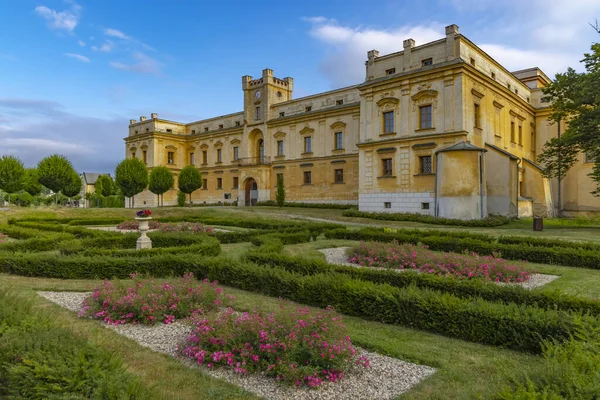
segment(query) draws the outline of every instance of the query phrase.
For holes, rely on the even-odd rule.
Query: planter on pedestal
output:
[[[136,250],[147,249],[152,249],[152,243],[151,239],[147,236],[147,232],[149,229],[149,221],[152,220],[152,217],[136,217],[135,219],[138,221],[140,236],[137,240],[136,245]]]

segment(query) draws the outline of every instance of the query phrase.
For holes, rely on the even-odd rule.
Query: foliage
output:
[[[5,234],[0,233],[0,244],[4,242],[8,237],[8,235],[3,235]]]
[[[344,210],[353,209],[357,209],[357,205],[347,204],[321,203],[313,203],[293,202],[285,201],[283,207],[313,208],[322,209],[337,209]],[[279,206],[277,201],[267,200],[269,201],[262,201],[257,203],[258,206]]]
[[[553,178],[564,179],[568,172],[578,160],[580,152],[579,146],[575,143],[571,142],[568,137],[562,136],[560,138],[556,137],[552,138],[543,145],[542,154],[539,155],[536,160],[543,167],[542,175],[547,178]]]
[[[59,192],[64,191],[66,187],[73,184],[73,175],[76,173],[70,161],[64,156],[55,154],[44,158],[39,162],[37,167],[39,179],[39,183],[53,191],[56,195]]]
[[[413,213],[386,213],[366,212],[355,210],[349,210],[343,212],[342,216],[351,217],[369,218],[371,219],[395,221],[412,221],[430,224],[477,227],[490,227],[504,225],[510,222],[509,218],[501,216],[490,216],[483,219],[475,220],[466,220],[436,217],[429,215]]]
[[[600,124],[600,43],[596,43],[591,46],[591,53],[585,53],[582,61],[587,71],[580,73],[569,67],[566,72],[557,74],[554,81],[542,89],[544,93],[552,103],[553,111],[550,119],[555,122],[566,121],[568,125],[560,141],[550,142],[551,144],[540,157],[545,161],[553,161],[557,159],[555,155],[562,152],[559,146],[569,154],[579,150],[586,153],[589,160],[594,163],[593,169],[590,175],[597,184],[597,189],[591,193],[600,197],[600,136],[597,131]],[[565,168],[568,168],[571,158],[567,158]],[[549,166],[555,165],[550,162]]]
[[[161,206],[161,199],[164,206],[164,201],[163,194],[172,188],[174,184],[174,179],[173,174],[170,169],[164,166],[157,166],[152,169],[149,176],[149,190],[158,196],[159,204]]]
[[[197,324],[185,347],[181,350],[182,354],[209,368],[217,366],[231,368],[237,373],[242,375],[251,372],[259,372],[283,382],[312,387],[317,387],[325,380],[335,382],[343,378],[345,372],[356,363],[365,367],[369,367],[369,360],[364,357],[358,358],[342,321],[342,316],[336,313],[330,308],[324,311],[312,311],[307,308],[300,308],[291,312],[282,306],[278,314],[266,314],[256,310],[251,313],[236,313],[230,308],[224,312],[205,316]]]
[[[202,178],[200,172],[192,165],[186,165],[180,172],[178,179],[178,187],[180,191],[184,193],[189,195],[189,202],[191,205],[191,194],[196,190],[202,187]]]
[[[31,195],[27,192],[22,192],[24,193],[19,193],[12,196],[11,201],[13,203],[19,206],[26,207],[30,206],[33,203],[34,199],[32,195]]]
[[[276,202],[278,207],[283,207],[285,203],[286,191],[285,192],[284,182],[282,178],[278,178],[277,180],[276,193]]]
[[[216,282],[205,280],[199,283],[190,272],[172,281],[159,284],[152,280],[142,279],[136,274],[132,274],[133,281],[115,283],[105,280],[102,285],[94,289],[92,295],[86,298],[79,315],[100,319],[109,324],[115,325],[124,324],[129,322],[154,325],[157,321],[169,324],[183,318],[200,315],[216,310],[222,306],[226,306],[233,300],[233,296],[223,294],[222,288],[218,287]]]
[[[36,196],[41,194],[43,187],[39,182],[39,177],[38,173],[37,168],[26,168],[25,173],[24,184],[23,189],[32,196]]]
[[[180,191],[178,191],[177,194],[177,204],[180,208],[181,207],[185,206],[186,195],[184,192]]]
[[[357,246],[348,250],[348,262],[366,267],[384,268],[396,270],[408,270],[412,269],[427,274],[434,274],[438,276],[450,276],[462,279],[481,279],[485,281],[504,282],[524,282],[530,278],[530,273],[520,266],[508,264],[507,261],[493,255],[481,257],[474,253],[470,254],[445,253],[441,254],[432,251],[422,246],[407,244],[400,245],[396,241],[392,243],[362,242]]]
[[[95,187],[95,191],[105,197],[113,195],[116,191],[115,188],[115,184],[113,180],[110,175],[104,174],[99,176],[96,182]],[[97,186],[100,185],[100,188]]]
[[[23,189],[25,178],[25,169],[21,160],[15,156],[9,155],[0,156],[0,189],[9,194],[15,193]]]
[[[122,359],[106,350],[93,344],[86,339],[75,334],[71,328],[60,326],[49,313],[37,311],[31,302],[9,291],[0,291],[0,398],[28,399],[145,399],[149,394],[137,377],[127,371]]]
[[[123,195],[130,198],[131,206],[134,206],[133,201],[133,196],[143,191],[147,187],[148,181],[148,172],[144,163],[136,158],[130,158],[122,161],[117,165],[115,175],[115,183],[122,190]]]
[[[180,223],[160,223],[158,226],[158,231],[163,233],[170,232],[179,232],[202,233],[210,233],[214,230],[210,227],[206,227],[202,224],[189,222],[184,222]]]
[[[139,222],[135,220],[131,221],[124,221],[120,223],[117,225],[117,229],[122,230],[138,230],[139,228]],[[160,225],[159,221],[155,220],[150,220],[149,222],[148,220],[149,229],[153,230],[158,229],[159,224]]]
[[[71,180],[68,185],[67,185],[62,189],[62,193],[66,196],[70,198],[71,198],[78,195],[81,191],[82,187],[82,183],[81,179],[78,174],[74,171],[71,175]]]

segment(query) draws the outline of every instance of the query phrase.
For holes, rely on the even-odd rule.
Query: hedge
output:
[[[358,206],[351,204],[340,204],[318,203],[290,202],[285,202],[283,207],[291,207],[308,208],[331,209],[351,210],[356,210]],[[265,206],[278,207],[277,201],[272,200],[262,201],[257,203],[258,206]]]
[[[392,286],[401,288],[413,285],[423,289],[430,289],[445,293],[449,293],[462,298],[473,298],[478,297],[486,300],[507,303],[513,303],[567,311],[576,311],[600,316],[600,301],[586,299],[555,292],[542,293],[525,289],[519,286],[503,285],[488,283],[473,279],[459,279],[451,277],[442,277],[430,274],[423,274],[412,271],[399,272],[388,270],[379,270],[366,267],[361,268],[348,266],[329,264],[322,260],[292,256],[274,252],[277,250],[266,245],[258,249],[252,249],[244,254],[244,259],[257,264],[283,269],[303,275],[312,275],[331,272],[343,274],[353,278],[380,284],[386,283]]]
[[[347,210],[342,213],[343,216],[350,217],[356,217],[373,219],[391,221],[410,221],[428,224],[446,225],[476,227],[492,227],[504,225],[510,222],[509,218],[501,216],[492,216],[482,219],[472,220],[450,219],[451,218],[435,217],[430,215],[414,213],[386,213],[366,212],[355,210]]]
[[[353,279],[344,274],[332,273],[305,276],[280,269],[235,261],[225,258],[204,257],[193,259],[189,256],[166,254],[146,258],[122,257],[68,257],[25,254],[2,258],[0,265],[5,272],[23,275],[76,279],[103,278],[126,278],[130,273],[137,272],[158,277],[178,275],[188,271],[194,272],[198,278],[208,278],[232,286],[319,307],[334,306],[339,312],[385,323],[396,324],[475,342],[540,353],[542,340],[565,341],[580,325],[596,327],[599,321],[588,316],[521,305],[489,302],[482,299],[467,299],[448,294],[412,286],[401,288]]]
[[[193,244],[184,248],[178,247],[158,247],[150,249],[143,249],[138,251],[134,248],[122,249],[83,249],[75,254],[87,257],[155,257],[156,255],[171,254],[184,254],[196,256],[218,256],[221,252],[220,242],[211,237],[206,237],[204,241],[199,243]],[[62,254],[66,255],[73,254],[67,252],[61,251]]]
[[[524,244],[536,247],[559,247],[578,248],[582,249],[600,251],[600,245],[596,243],[590,242],[573,241],[565,240],[517,236],[500,236],[498,239],[498,243],[507,244]]]
[[[66,240],[70,240],[74,238],[74,236],[68,233],[53,232],[39,237],[33,237],[29,239],[16,241],[7,242],[0,244],[0,252],[38,252],[55,250],[58,242],[59,243]]]
[[[68,221],[68,225],[90,226],[105,225],[116,225],[121,223],[125,221],[125,218],[96,218],[92,219],[79,219]]]

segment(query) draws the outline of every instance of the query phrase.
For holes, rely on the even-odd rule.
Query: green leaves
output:
[[[163,194],[173,187],[174,183],[174,179],[173,174],[170,169],[164,166],[157,166],[152,169],[149,176],[149,189],[152,193],[156,194],[161,198]]]
[[[82,183],[81,179],[78,174],[74,171],[71,175],[71,180],[68,185],[67,185],[62,189],[62,193],[66,196],[70,198],[75,196],[79,194],[81,191],[82,187]]]
[[[43,186],[39,182],[39,176],[37,168],[25,168],[25,174],[24,185],[23,189],[32,196],[36,196],[40,194],[43,190]]]
[[[115,180],[116,184],[120,187],[123,193],[127,197],[131,197],[143,191],[148,186],[148,173],[145,164],[137,158],[132,158],[130,159],[126,159],[120,162],[116,167]]]
[[[77,175],[70,161],[65,156],[54,154],[43,159],[39,162],[37,170],[38,170],[39,182],[40,183],[51,190],[56,193],[63,191],[67,186],[72,185],[74,180],[73,176]]]
[[[23,189],[25,178],[25,170],[23,164],[19,158],[9,155],[0,157],[0,189],[10,194],[15,193],[22,189]]]
[[[184,193],[189,194],[202,187],[202,181],[200,173],[194,166],[188,165],[182,169],[179,175],[178,184],[179,190]]]
[[[283,178],[278,177],[277,181],[276,194],[276,198],[277,206],[279,207],[283,207],[285,203],[285,199],[286,195],[283,179]]]

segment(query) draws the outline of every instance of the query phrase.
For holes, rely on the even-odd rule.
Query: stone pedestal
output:
[[[138,221],[139,226],[140,236],[137,240],[136,245],[136,250],[147,249],[152,249],[152,243],[151,239],[147,236],[147,232],[149,229],[149,221],[152,220],[152,217],[138,217],[134,218]]]

